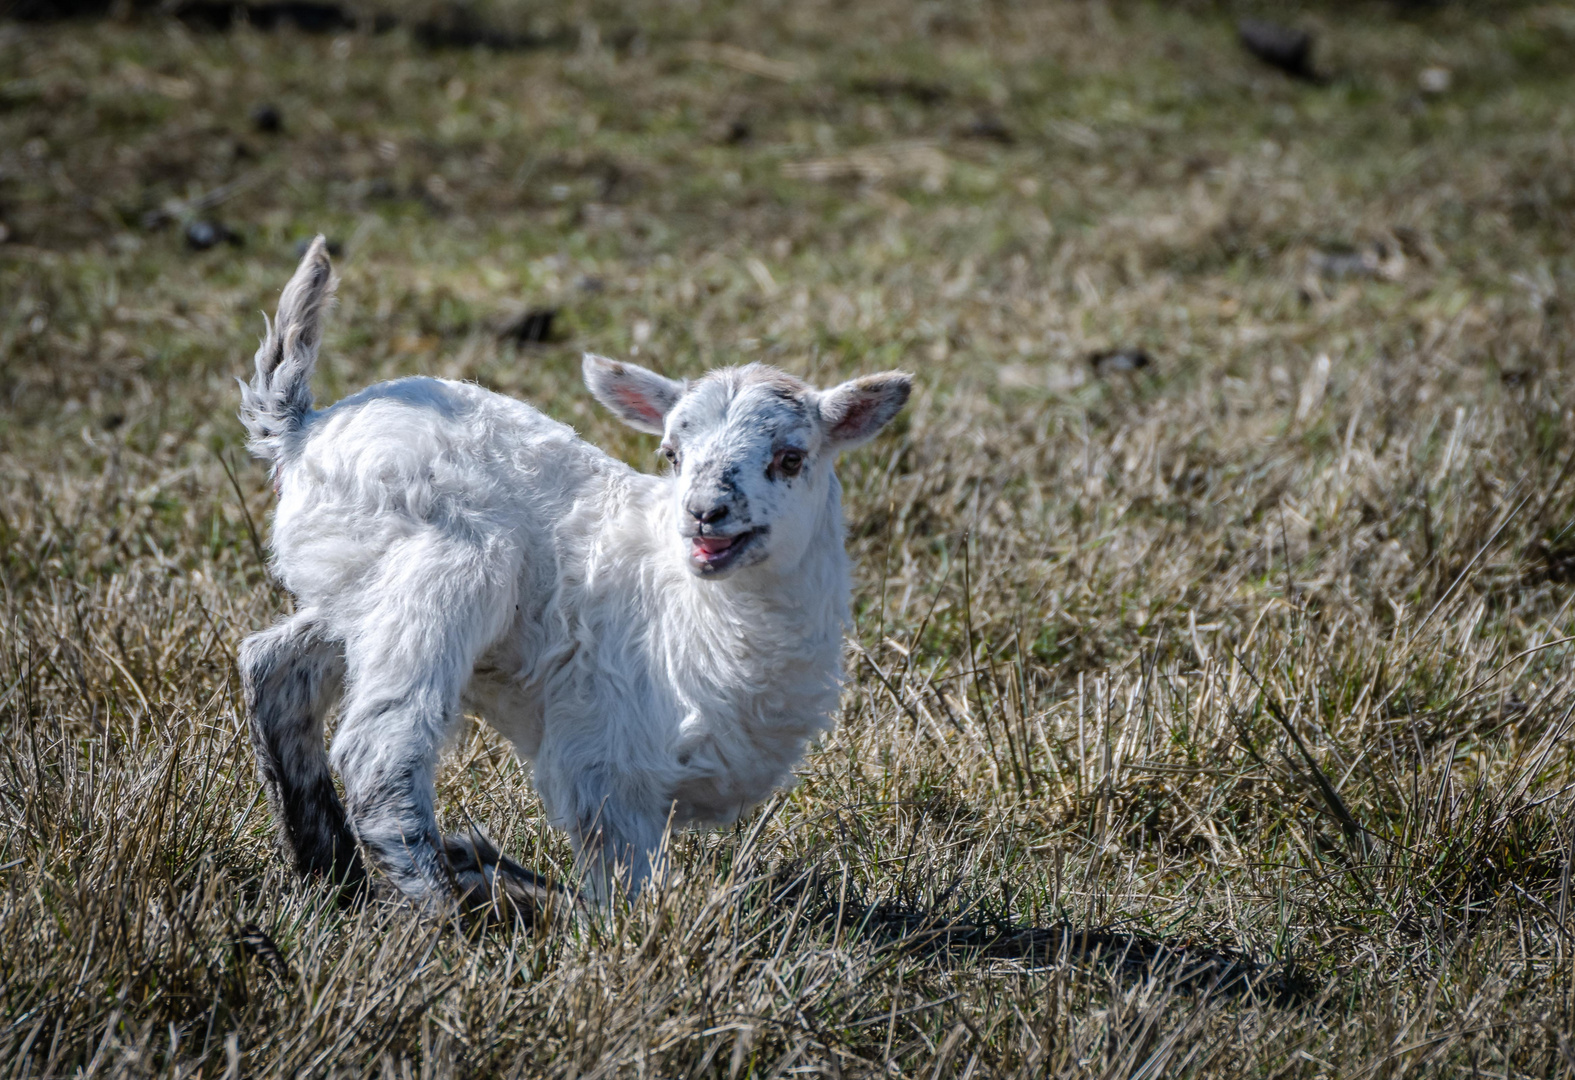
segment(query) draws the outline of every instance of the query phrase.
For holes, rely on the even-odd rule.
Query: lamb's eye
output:
[[[777,466],[782,474],[789,477],[796,476],[801,470],[804,462],[803,454],[795,450],[785,450],[778,455]]]
[[[672,465],[676,468],[679,463],[679,454],[672,446],[662,446],[659,451],[664,458]]]

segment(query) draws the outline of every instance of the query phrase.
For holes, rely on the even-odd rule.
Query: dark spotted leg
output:
[[[389,556],[383,577],[366,584],[361,624],[347,639],[346,695],[330,754],[343,783],[350,822],[368,860],[408,898],[443,911],[465,903],[482,879],[465,880],[455,869],[436,821],[434,779],[442,748],[460,716],[460,697],[480,653],[505,629],[514,607],[508,585],[513,568],[493,552],[435,531],[414,536]]]
[[[350,821],[369,861],[405,896],[424,905],[446,910],[462,897],[449,866],[435,818],[434,779],[439,755],[454,716],[445,687],[435,686],[421,673],[393,682],[357,670],[352,661],[347,698],[332,748],[332,762],[343,780]]]
[[[365,870],[333,783],[324,743],[323,722],[342,685],[344,668],[342,653],[336,642],[325,640],[310,614],[302,612],[244,640],[239,653],[239,667],[251,739],[259,770],[284,849],[302,877],[321,876],[339,884],[347,897],[365,887]]]
[[[428,907],[513,910],[531,923],[542,922],[549,913],[573,908],[578,896],[537,876],[506,857],[480,833],[441,837],[434,810],[434,774],[440,751],[459,712],[451,673],[464,669],[454,662],[444,662],[394,670],[379,663],[377,675],[352,673],[350,691],[333,747],[333,760],[344,781],[351,823],[369,859],[404,895]],[[403,648],[393,648],[391,655],[408,655]]]

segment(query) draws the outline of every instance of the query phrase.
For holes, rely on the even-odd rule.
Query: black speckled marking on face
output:
[[[804,455],[804,469],[797,475],[801,476],[814,466],[808,450],[809,439],[799,437],[801,432],[807,434],[810,424],[807,406],[799,396],[777,387],[772,387],[770,391],[773,398],[772,407],[755,422],[769,436],[771,456],[764,469],[766,479],[773,483],[780,483],[790,488],[796,478],[780,474],[774,467],[775,455],[786,447],[802,448]]]
[[[808,428],[810,424],[809,408],[800,394],[783,385],[767,384],[762,394],[751,395],[743,400],[735,400],[729,419],[731,424],[745,426],[751,431],[762,430],[769,434],[774,446],[778,445],[788,433]]]
[[[705,496],[712,505],[724,504],[728,506],[731,521],[748,522],[749,518],[749,498],[740,485],[741,465],[712,460],[705,463],[696,473],[692,482],[691,491]]]
[[[804,450],[806,469],[815,464],[808,450],[813,441],[814,419],[807,397],[809,387],[795,378],[764,364],[712,371],[695,385],[721,391],[722,399],[711,404],[719,408],[726,441],[746,448],[747,460],[724,460],[705,463],[693,476],[691,490],[695,495],[713,498],[715,503],[726,502],[737,521],[750,521],[744,476],[753,477],[759,468],[768,482],[791,486],[795,478],[781,475],[771,467],[776,454],[788,445]],[[690,428],[694,421],[675,418],[674,433]],[[763,463],[758,456],[763,441],[769,453]]]
[[[779,402],[791,409],[800,420],[807,419],[808,411],[801,392],[786,386],[771,383],[767,388],[768,392]]]
[[[719,482],[719,487],[740,517],[747,520],[748,514],[748,498],[739,484],[740,467],[736,464],[727,466],[722,472]]]

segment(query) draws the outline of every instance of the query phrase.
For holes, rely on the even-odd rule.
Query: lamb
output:
[[[716,370],[690,383],[587,353],[583,373],[592,395],[630,426],[660,437],[667,473],[649,476],[612,458],[529,406],[469,383],[419,377],[381,383],[314,412],[309,384],[334,283],[324,240],[316,239],[286,287],[240,396],[250,451],[270,464],[277,498],[271,543],[273,574],[296,599],[296,612],[244,640],[238,659],[252,744],[283,846],[303,876],[323,875],[351,892],[368,888],[370,866],[418,904],[443,909],[486,902],[507,884],[530,891],[541,883],[477,835],[442,837],[434,813],[434,774],[443,746],[466,711],[484,717],[528,762],[551,824],[568,832],[586,886],[597,899],[639,890],[657,869],[668,828],[732,822],[788,783],[808,741],[834,722],[851,589],[835,457],[873,437],[907,402],[912,377],[902,371],[870,375],[821,391],[760,363]],[[339,718],[330,753],[324,747],[324,717],[338,702]],[[341,804],[329,766],[344,784]]]

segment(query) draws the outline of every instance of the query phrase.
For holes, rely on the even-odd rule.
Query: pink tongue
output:
[[[726,550],[732,546],[735,538],[701,537],[695,539],[695,547],[707,554],[715,554]]]

